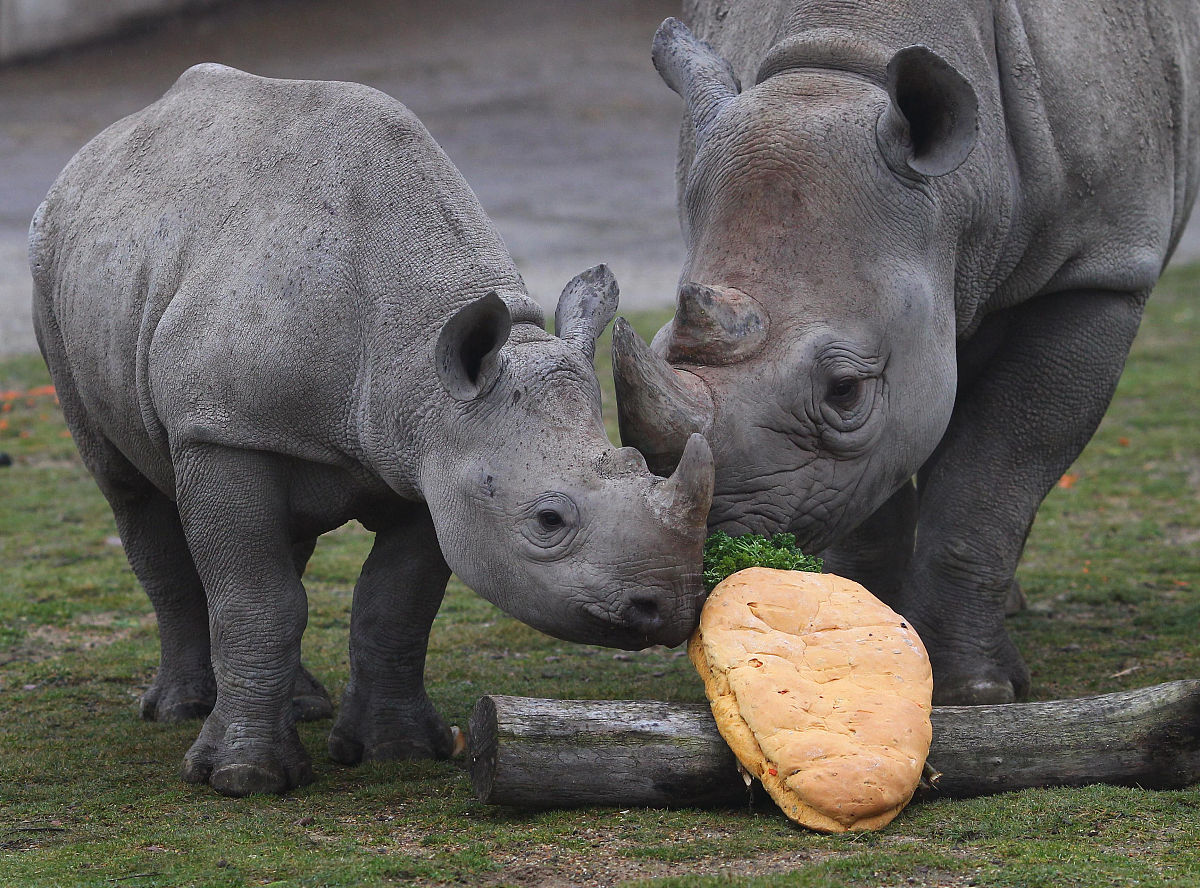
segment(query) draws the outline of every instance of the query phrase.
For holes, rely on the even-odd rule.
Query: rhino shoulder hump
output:
[[[240,78],[250,78],[256,76],[235,68],[214,62],[202,62],[194,65],[185,70],[176,80],[169,92],[185,89],[193,84],[210,83]]]

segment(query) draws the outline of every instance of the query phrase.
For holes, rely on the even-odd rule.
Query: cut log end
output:
[[[470,773],[473,790],[478,798],[485,803],[492,804],[498,751],[498,737],[496,708],[493,698],[485,696],[480,698],[473,710],[469,723],[468,734]]]

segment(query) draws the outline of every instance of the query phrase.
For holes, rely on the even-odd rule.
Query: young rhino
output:
[[[294,727],[293,696],[318,693],[298,661],[307,603],[300,577],[318,535],[356,518],[377,535],[353,594],[350,677],[328,747],[337,761],[449,754],[451,735],[424,693],[423,670],[428,634],[451,571],[487,599],[538,629],[568,640],[630,648],[683,642],[696,623],[702,591],[698,568],[712,481],[711,452],[696,435],[671,478],[653,476],[636,450],[611,448],[601,423],[599,390],[592,364],[595,338],[615,313],[618,287],[603,265],[580,275],[562,292],[551,337],[500,239],[463,179],[416,118],[396,101],[363,85],[264,79],[214,64],[192,67],[158,102],[106,129],[73,158],[34,217],[30,238],[36,330],[73,436],[114,512],[130,563],[156,608],[162,642],[160,669],[142,704],[144,716],[168,721],[211,712],[183,763],[183,777],[229,795],[284,791],[311,779],[311,766]]]

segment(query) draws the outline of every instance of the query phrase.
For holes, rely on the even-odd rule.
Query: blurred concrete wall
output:
[[[214,5],[221,0],[0,0],[0,63],[45,53],[63,47],[77,44],[124,29],[141,20],[187,8]]]

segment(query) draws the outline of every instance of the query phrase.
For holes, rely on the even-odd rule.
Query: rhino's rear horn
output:
[[[666,356],[670,362],[690,364],[723,365],[742,361],[758,351],[764,343],[768,332],[767,313],[755,300],[738,290],[725,287],[711,287],[688,282],[679,289],[677,312],[668,330]]]
[[[693,374],[677,371],[648,347],[624,318],[617,318],[613,327],[612,359],[616,389],[619,426],[623,443],[637,448],[644,456],[651,471],[663,476],[671,473],[682,455],[691,434],[708,432],[712,424],[713,402],[706,385]]]
[[[699,434],[691,434],[688,439],[677,467],[669,478],[652,489],[650,494],[652,506],[667,525],[682,529],[705,527],[714,489],[714,464],[711,450],[705,438]]]
[[[606,265],[600,264],[580,273],[567,284],[560,296],[555,313],[555,332],[558,337],[576,346],[591,362],[594,358],[595,341],[616,313],[619,297],[619,288],[615,277]]]
[[[696,38],[684,24],[675,18],[667,18],[658,29],[652,42],[652,61],[664,81],[687,102],[694,130],[699,138],[718,114],[723,104],[740,93],[740,85],[731,65],[709,44]]]

